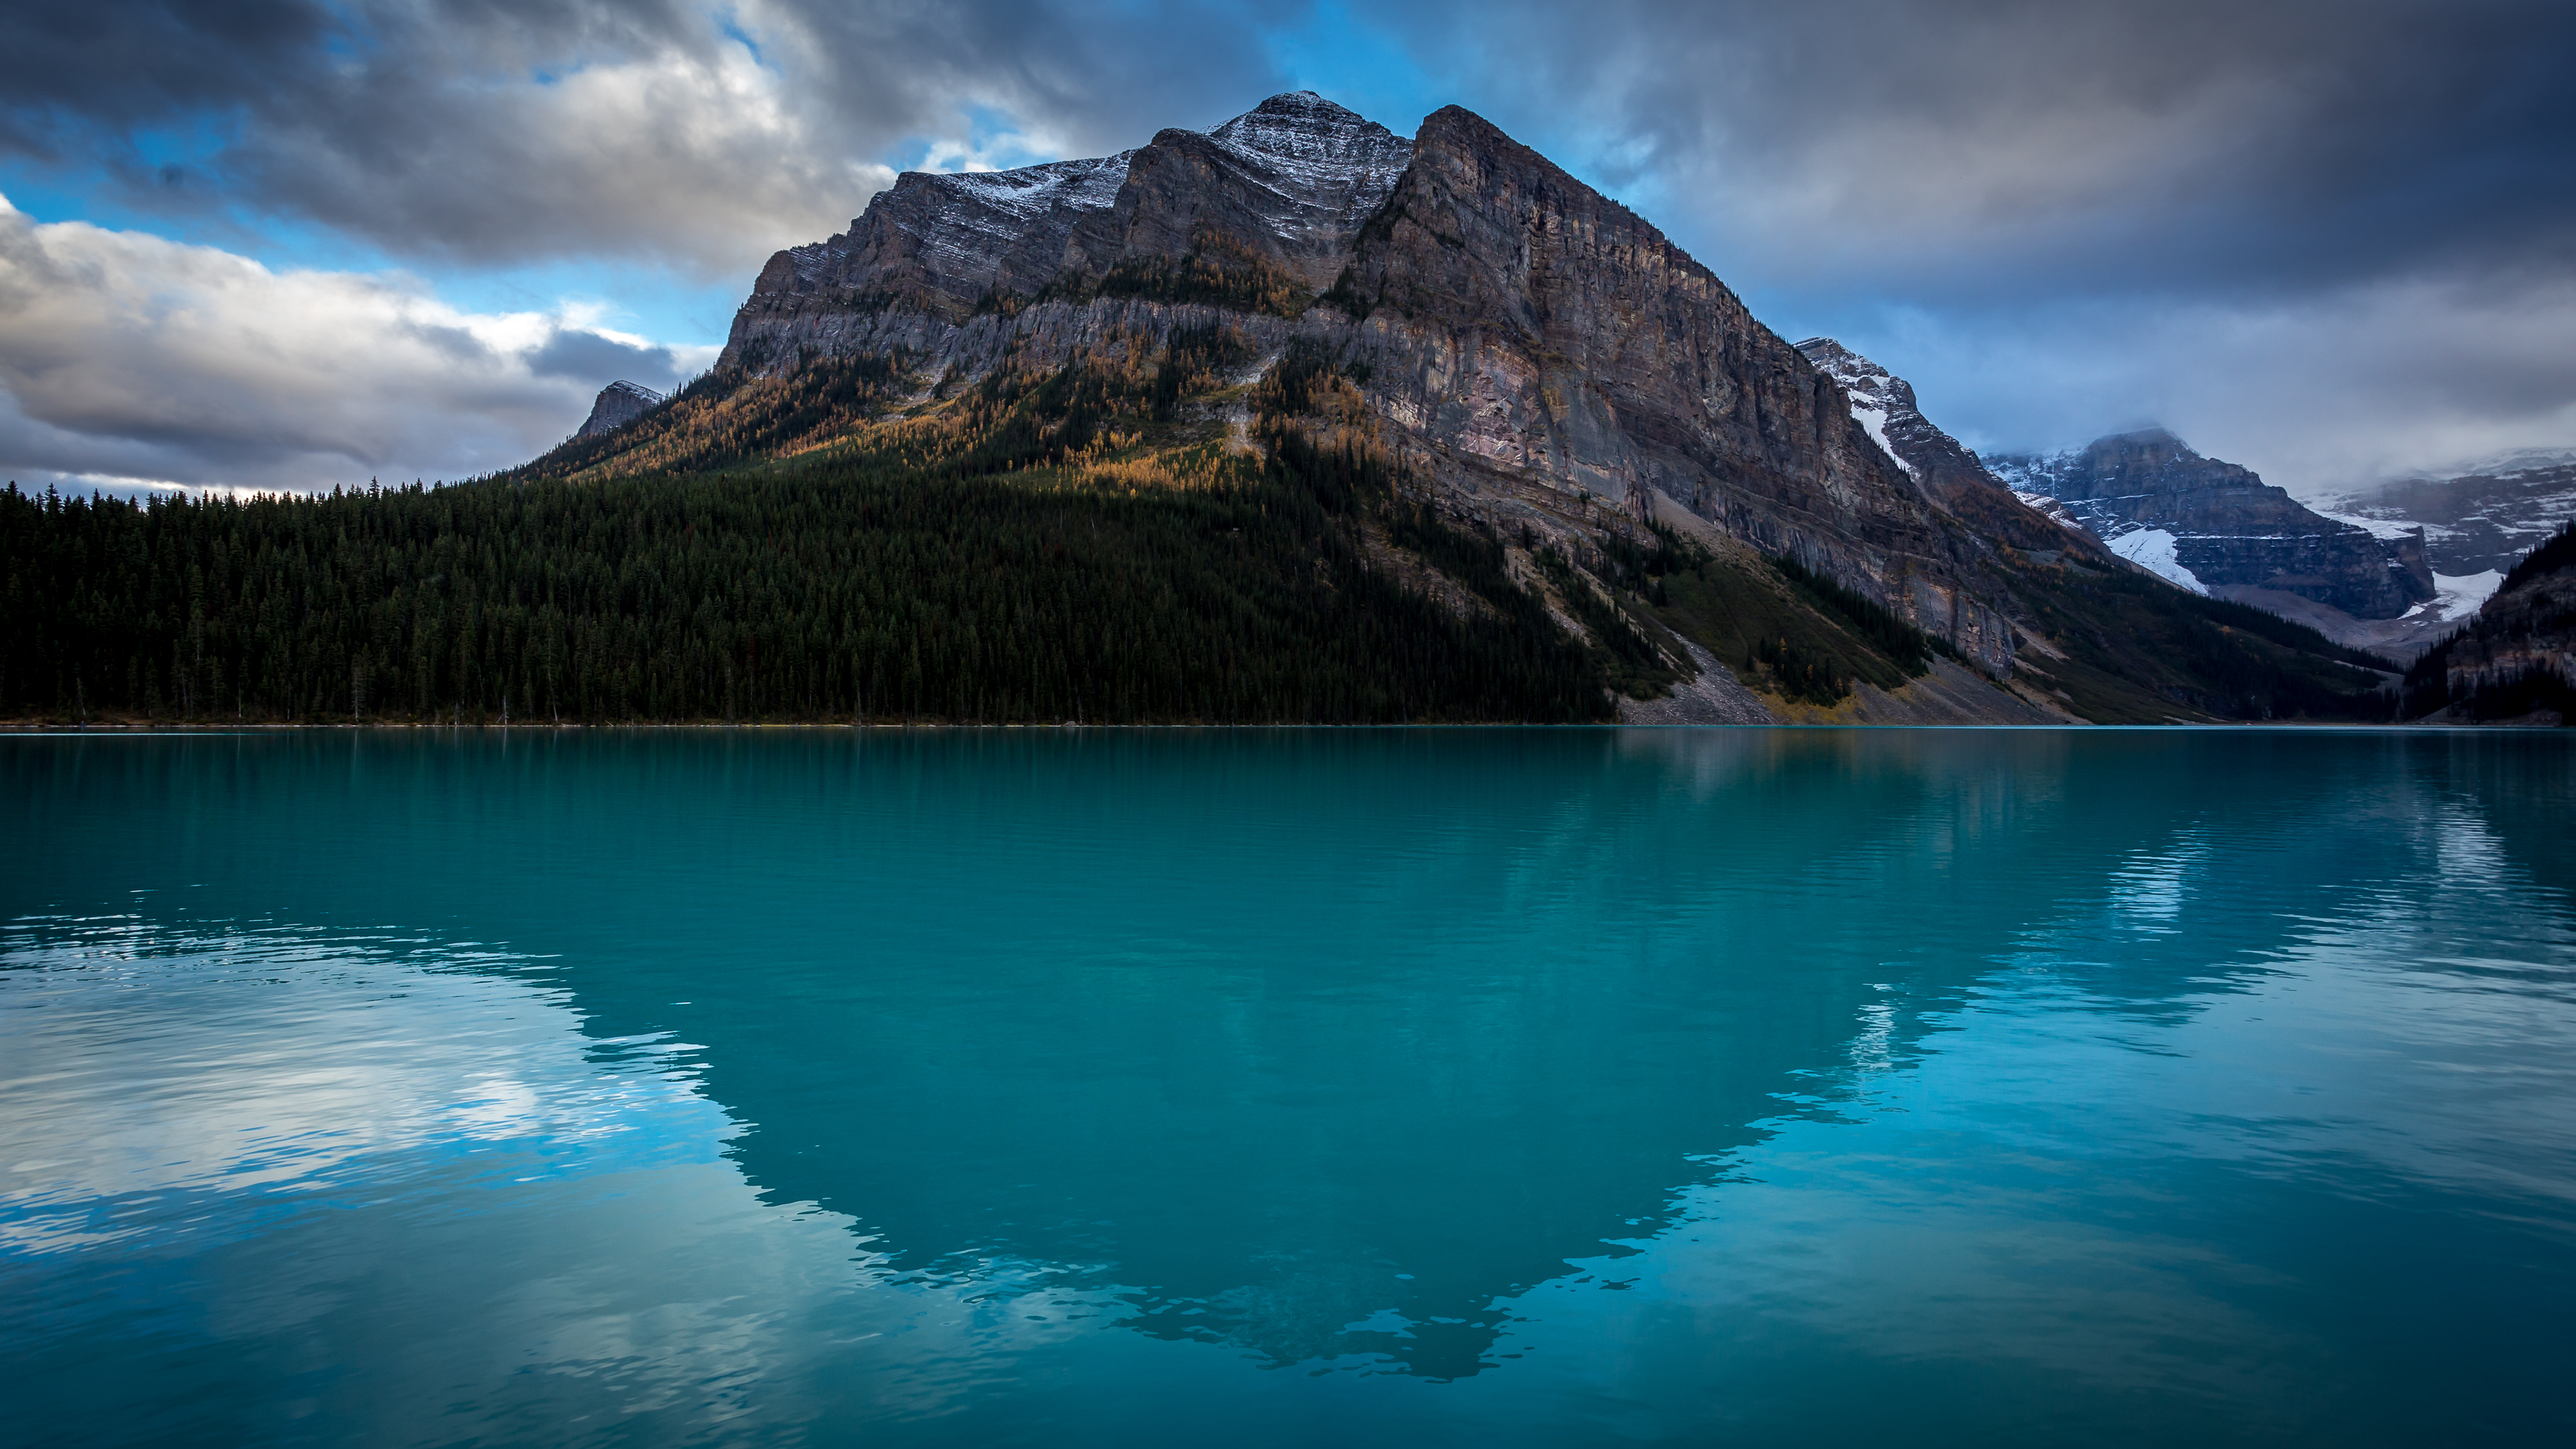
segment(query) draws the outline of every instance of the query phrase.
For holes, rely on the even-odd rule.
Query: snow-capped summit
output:
[[[1831,338],[1817,337],[1798,344],[1800,351],[1846,389],[1854,417],[1869,435],[1911,476],[1922,478],[1922,467],[1904,455],[1890,438],[1887,426],[1892,416],[1928,426],[1920,416],[1910,384]]]
[[[823,298],[824,310],[892,297],[945,315],[1098,285],[1124,262],[1156,267],[1217,248],[1230,266],[1263,265],[1313,294],[1329,288],[1346,262],[1359,224],[1384,204],[1412,157],[1412,142],[1310,91],[1277,95],[1208,132],[1168,128],[1143,147],[1106,156],[982,173],[905,173],[875,197],[846,234],[778,252],[762,272],[721,364],[761,370],[798,355],[834,355],[851,339],[802,298]]]
[[[1382,204],[1411,158],[1412,142],[1309,90],[1278,95],[1207,133],[1211,139],[1238,156],[1275,171],[1285,193],[1313,201],[1328,192],[1341,196],[1340,214],[1349,221],[1363,218]]]

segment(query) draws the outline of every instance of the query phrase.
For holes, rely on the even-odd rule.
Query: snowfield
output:
[[[2192,592],[2205,595],[2209,592],[2191,571],[2179,563],[2176,552],[2177,535],[2166,529],[2135,529],[2105,541],[2113,552]]]

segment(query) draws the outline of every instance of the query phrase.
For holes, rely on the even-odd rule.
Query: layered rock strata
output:
[[[1646,514],[1659,494],[1770,552],[1791,554],[1873,595],[1997,675],[2009,671],[2018,636],[1990,544],[1869,436],[1840,384],[1754,318],[1720,280],[1649,225],[1463,108],[1435,112],[1410,143],[1328,101],[1284,95],[1208,134],[1167,130],[1133,153],[974,177],[904,176],[840,237],[776,255],[738,315],[720,366],[771,376],[815,359],[903,353],[924,376],[967,381],[998,365],[1053,366],[1078,356],[1142,357],[1178,327],[1225,323],[1269,357],[1300,337],[1349,359],[1387,436],[1456,510],[1509,527],[1576,531]],[[1214,309],[1121,281],[1183,261],[1253,278],[1289,304]]]

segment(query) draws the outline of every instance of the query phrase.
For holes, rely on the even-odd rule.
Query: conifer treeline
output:
[[[2515,719],[2541,709],[2555,710],[2568,722],[2576,723],[2576,684],[2546,663],[2510,662],[2517,633],[2563,634],[2576,628],[2576,609],[2561,607],[2518,616],[2509,631],[2483,609],[2428,649],[2407,669],[2402,686],[2405,714],[2416,717],[2458,704],[2472,720]],[[2545,574],[2576,568],[2576,522],[2566,523],[2510,569],[2496,591],[2500,596]],[[2500,645],[2507,660],[2499,662]]]
[[[210,721],[393,719],[621,722],[652,720],[1252,721],[1587,720],[1606,714],[1600,676],[1581,649],[1528,611],[1472,624],[1361,564],[1354,510],[1390,490],[1387,467],[1355,445],[1331,446],[1282,428],[1265,464],[1234,460],[1226,486],[1142,491],[949,473],[868,459],[753,475],[706,474],[374,490],[316,499],[109,501],[0,492],[0,591],[12,626],[0,648],[0,716],[119,712]]]

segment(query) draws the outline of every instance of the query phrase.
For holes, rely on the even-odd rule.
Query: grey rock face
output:
[[[2142,539],[2161,549],[2169,535],[2170,559],[2204,588],[2241,587],[2269,589],[2327,604],[2359,619],[2392,619],[2437,594],[2420,533],[2382,541],[2365,528],[2316,514],[2245,468],[2199,455],[2167,431],[2154,429],[2100,438],[2083,449],[2061,454],[2000,456],[1986,460],[1993,472],[2017,491],[2048,495],[2117,551],[2140,557]]]
[[[1208,134],[1166,129],[1145,147],[1100,158],[963,176],[904,172],[841,236],[774,254],[737,317],[719,366],[774,373],[801,356],[858,356],[880,345],[878,332],[848,327],[851,316],[901,304],[948,322],[962,322],[995,300],[1033,298],[1055,283],[1098,284],[1122,261],[1178,260],[1216,238],[1321,292],[1339,276],[1360,223],[1380,207],[1410,158],[1411,143],[1346,109],[1303,91],[1274,97]]]
[[[631,382],[619,380],[601,390],[587,419],[574,435],[577,439],[611,433],[665,401],[665,395]]]
[[[1356,244],[1350,290],[1368,310],[1363,336],[1374,354],[1371,387],[1387,416],[1465,467],[1639,509],[1659,493],[1772,553],[1789,553],[1881,597],[1895,610],[2000,673],[2008,669],[2014,636],[1980,570],[1988,550],[1862,431],[1839,385],[1756,319],[1720,280],[1648,224],[1470,113],[1452,106],[1424,120],[1410,169]]]
[[[722,365],[772,375],[814,357],[908,354],[922,375],[970,379],[997,365],[1050,366],[1079,355],[1144,359],[1174,327],[1224,322],[1270,356],[1299,336],[1369,364],[1366,395],[1421,479],[1500,524],[1643,514],[1659,494],[1772,553],[1789,553],[1866,591],[1998,675],[2011,669],[2013,595],[1993,571],[1993,543],[1941,503],[1934,489],[1871,439],[1838,382],[1757,321],[1721,281],[1645,222],[1462,108],[1435,112],[1410,143],[1319,97],[1280,96],[1209,134],[1168,130],[1134,153],[981,177],[904,176],[847,234],[775,256],[738,315]],[[1088,292],[1118,266],[1197,254],[1248,260],[1333,301],[1291,318]],[[2064,536],[2002,495],[2029,529]]]
[[[2110,566],[2111,557],[2090,532],[2047,499],[2037,505],[2015,493],[1972,452],[1923,416],[1909,382],[1830,338],[1813,338],[1798,345],[1801,353],[1844,388],[1856,422],[1947,510],[1971,524],[1983,536],[2044,557],[2070,552],[2094,566]]]
[[[2447,476],[2398,480],[2325,501],[2319,507],[2330,516],[2357,520],[2365,526],[2416,526],[2421,530],[2431,567],[2444,576],[2469,576],[2491,571],[2502,573],[2576,514],[2576,454],[2541,452],[2502,458]]]

